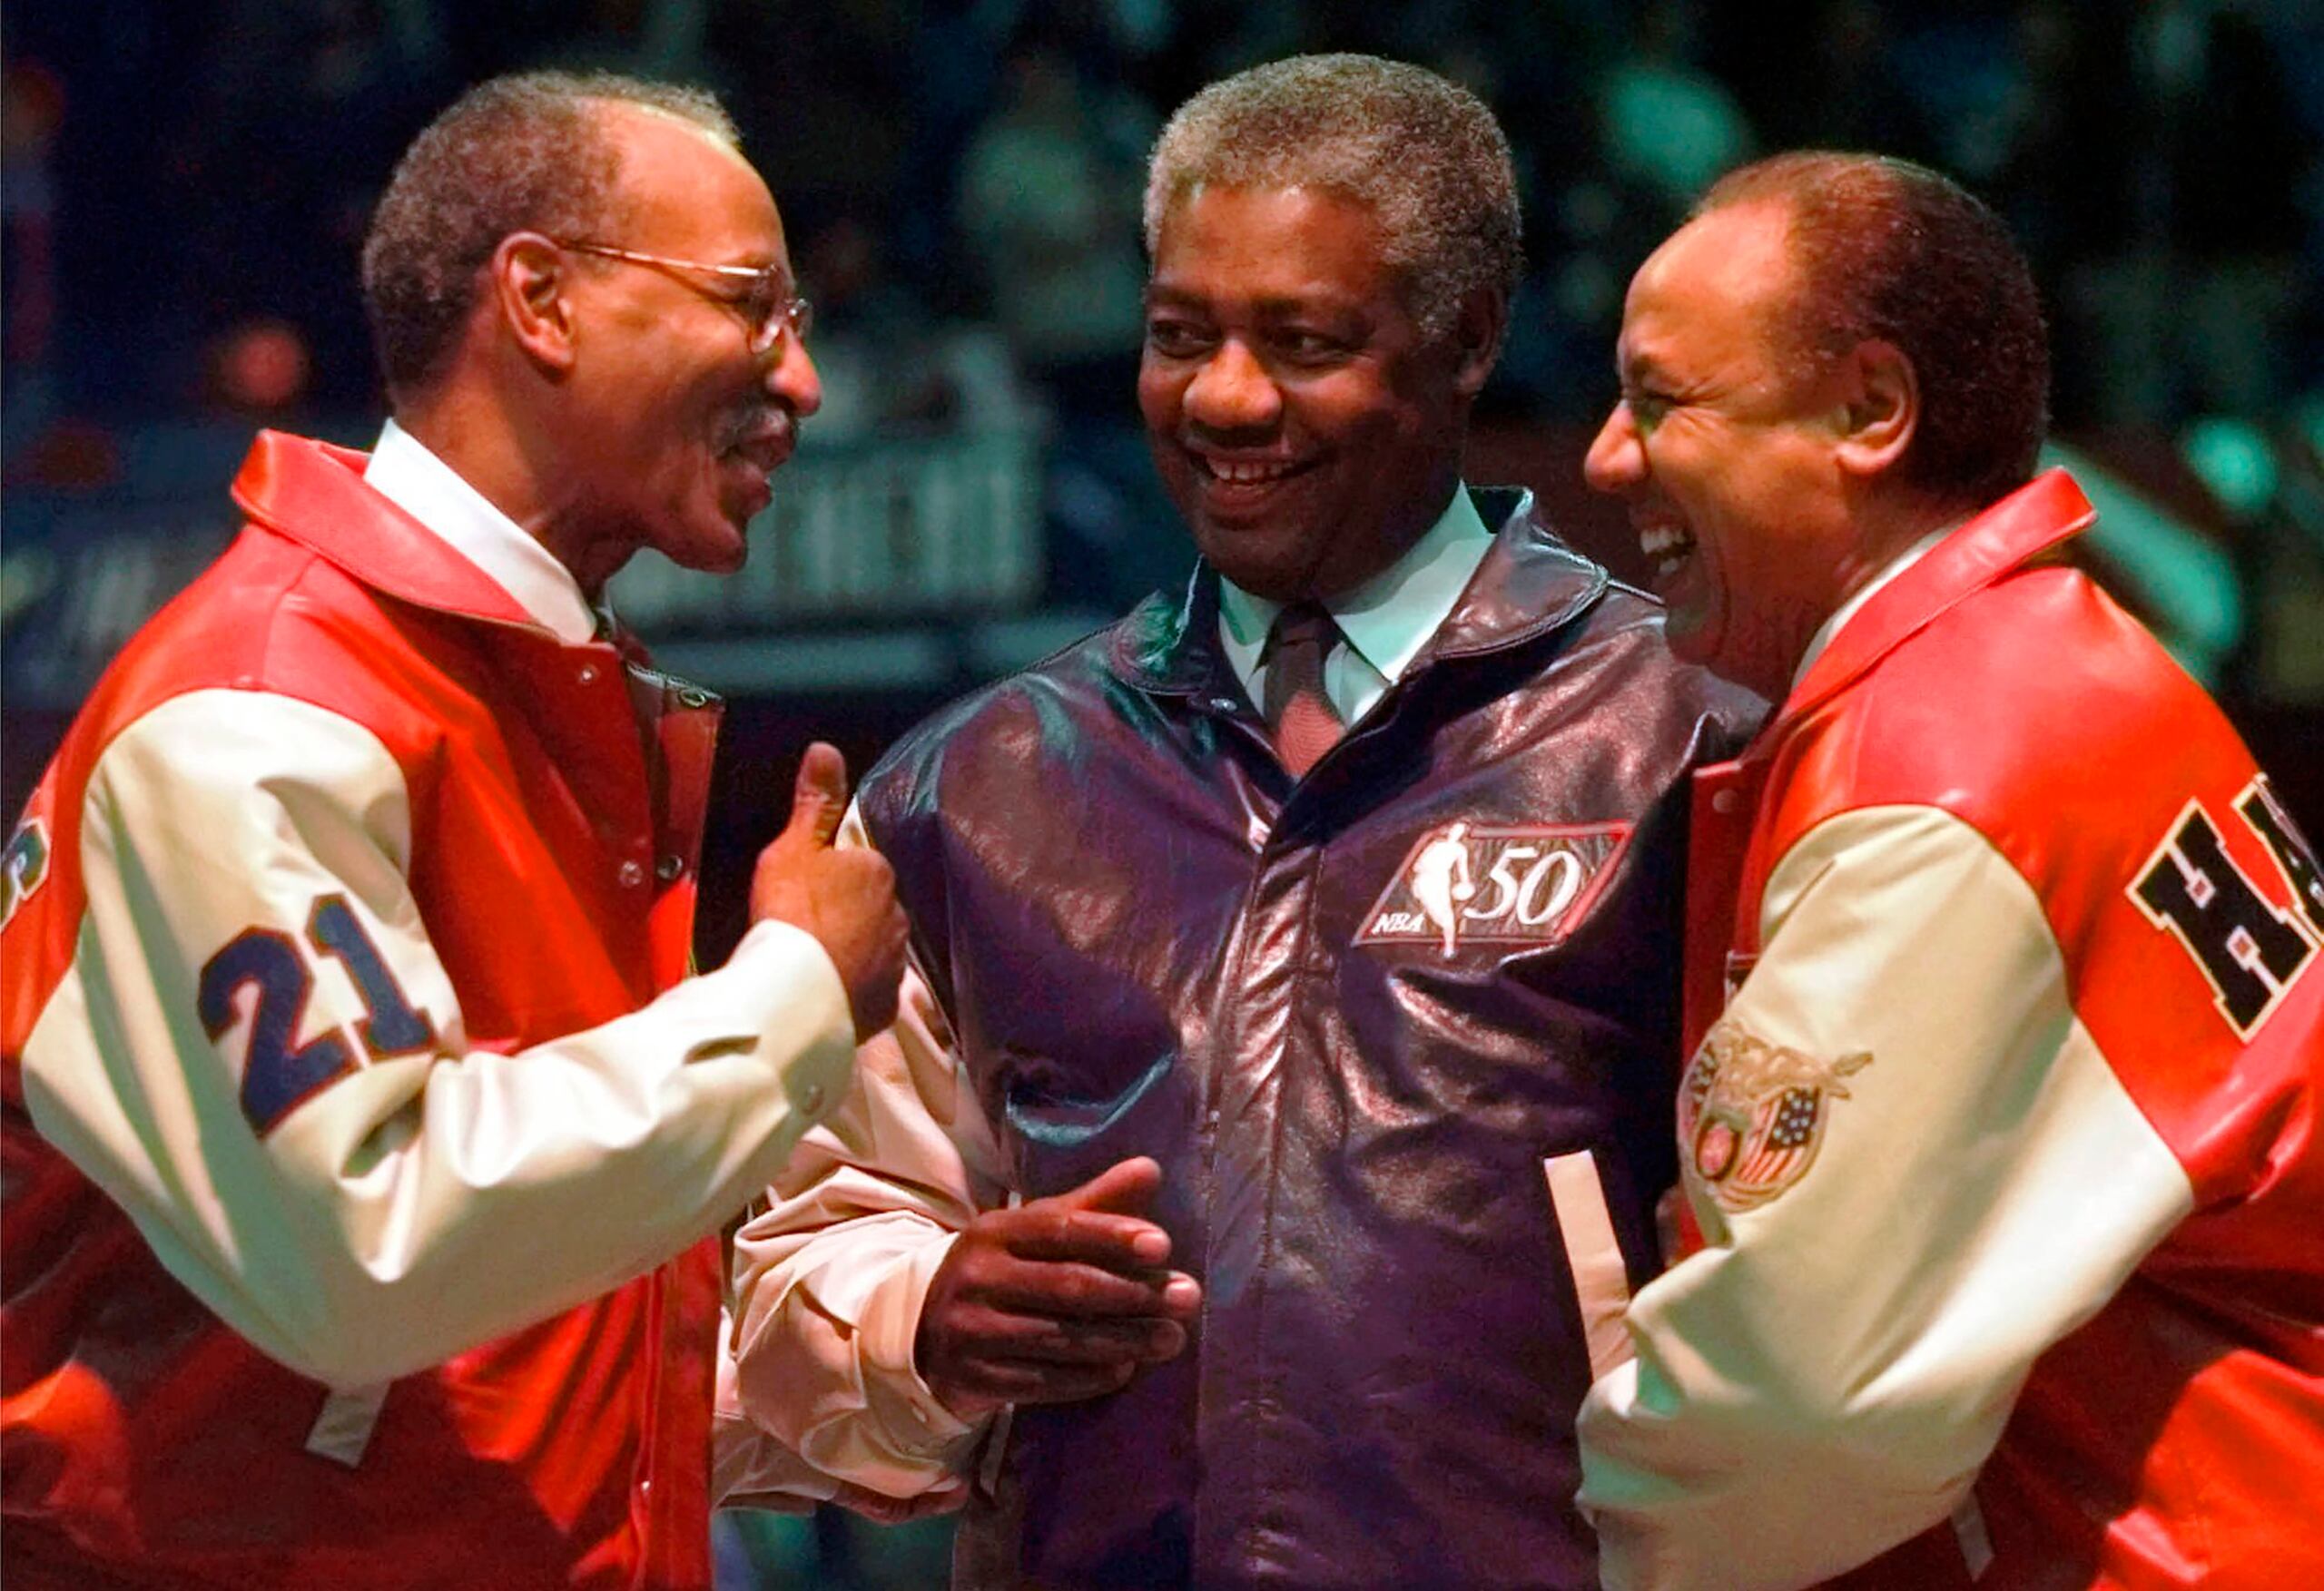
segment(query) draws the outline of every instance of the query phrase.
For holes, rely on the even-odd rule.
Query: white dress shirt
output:
[[[1465,487],[1460,487],[1431,529],[1394,564],[1345,595],[1324,604],[1346,643],[1334,647],[1324,663],[1324,691],[1344,723],[1353,726],[1372,708],[1449,615],[1493,540]],[[1269,632],[1282,604],[1244,591],[1222,575],[1220,583],[1220,630],[1225,656],[1254,703],[1263,702],[1267,666],[1262,662]]]
[[[534,619],[568,645],[586,643],[596,633],[596,617],[573,575],[549,551],[418,439],[390,419],[386,422],[363,475],[367,484],[414,517],[499,585]]]

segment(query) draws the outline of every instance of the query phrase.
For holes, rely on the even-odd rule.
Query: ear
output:
[[[571,280],[568,257],[543,234],[520,231],[501,240],[487,264],[490,297],[499,322],[510,339],[545,373],[559,378],[572,368],[576,337],[566,290]]]
[[[1452,333],[1458,358],[1454,378],[1456,390],[1465,398],[1476,398],[1496,365],[1509,321],[1509,302],[1507,294],[1496,289],[1480,289],[1466,295],[1459,308]]]
[[[1860,342],[1846,358],[1839,374],[1842,384],[1837,457],[1843,470],[1866,480],[1893,469],[1903,458],[1916,430],[1920,406],[1916,374],[1908,358],[1893,344],[1880,339]]]

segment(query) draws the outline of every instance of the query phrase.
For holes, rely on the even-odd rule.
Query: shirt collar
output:
[[[1349,646],[1389,683],[1393,683],[1449,615],[1492,545],[1492,534],[1480,516],[1465,486],[1461,486],[1432,527],[1391,566],[1351,592],[1325,604]],[[1247,593],[1222,575],[1219,582],[1222,640],[1239,676],[1249,679],[1281,604]]]
[[[1812,637],[1795,672],[1791,686],[1796,690],[1813,663],[1851,618],[1863,608],[1878,591],[1903,574],[1960,526],[1955,524],[1930,531],[1904,549],[1828,616]]]
[[[390,418],[386,422],[363,473],[366,483],[425,526],[499,585],[529,616],[567,645],[589,642],[598,633],[597,618],[570,572],[537,540],[494,505],[436,454]]]

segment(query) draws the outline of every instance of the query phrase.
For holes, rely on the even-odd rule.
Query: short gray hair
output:
[[[1159,136],[1150,161],[1143,218],[1147,249],[1153,257],[1167,208],[1198,186],[1319,189],[1364,204],[1380,222],[1386,261],[1404,280],[1409,307],[1428,336],[1449,331],[1463,298],[1481,288],[1512,295],[1522,269],[1521,215],[1509,142],[1492,113],[1472,94],[1425,68],[1359,54],[1295,56],[1246,70],[1201,90],[1174,114]]]
[[[705,91],[603,73],[538,71],[496,77],[472,88],[423,131],[401,158],[373,215],[361,255],[363,297],[389,392],[420,390],[438,376],[477,301],[478,270],[505,236],[527,229],[569,240],[599,230],[613,219],[607,212],[619,168],[619,145],[605,131],[603,109],[626,104],[679,118],[739,152],[739,133],[715,98]]]

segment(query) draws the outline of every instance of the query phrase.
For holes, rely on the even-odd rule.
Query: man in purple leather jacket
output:
[[[1469,492],[1458,470],[1469,408],[1495,363],[1521,256],[1507,144],[1485,107],[1430,73],[1361,56],[1277,62],[1214,85],[1178,112],[1157,146],[1145,215],[1152,267],[1139,396],[1159,470],[1204,555],[1191,587],[943,712],[908,736],[862,785],[856,832],[891,860],[916,930],[904,1018],[862,1054],[857,1090],[788,1166],[769,1211],[741,1233],[740,1403],[829,1474],[897,1498],[963,1498],[957,1576],[963,1585],[1595,1585],[1595,1543],[1575,1510],[1574,1410],[1618,1343],[1622,1301],[1657,1267],[1652,1204],[1672,1178],[1684,776],[1739,742],[1759,704],[1669,657],[1659,608],[1560,543],[1521,495]]]

